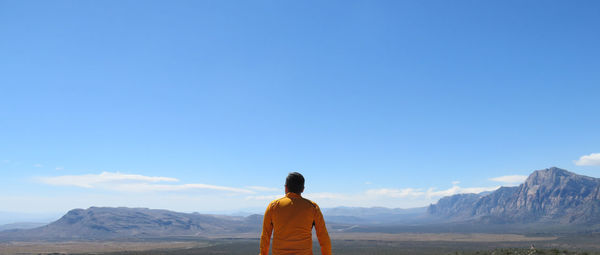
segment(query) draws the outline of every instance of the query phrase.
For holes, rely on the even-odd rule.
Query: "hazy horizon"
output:
[[[282,196],[286,173],[299,170],[307,179],[305,195],[326,209],[339,206],[405,208],[424,207],[447,195],[488,191],[522,182],[532,171],[555,166],[583,175],[600,177],[600,114],[600,65],[599,2],[443,1],[314,1],[292,2],[270,1],[97,1],[0,1],[0,140],[0,212],[46,215],[94,206],[159,208],[183,212],[262,212],[269,201]]]
[[[88,209],[91,207],[115,207],[142,208],[166,210],[188,213],[195,213],[240,216],[246,216],[254,214],[262,214],[264,210],[264,206],[260,206],[241,208],[236,208],[229,210],[214,210],[192,211],[178,210],[166,207],[165,208],[155,207],[139,207],[123,205],[91,205],[87,207],[68,208],[68,210],[64,210],[40,212],[0,211],[0,225],[4,224],[24,222],[35,222],[44,223],[51,222],[63,216],[68,211],[75,209]],[[376,205],[374,206],[354,206],[340,205],[329,207],[322,207],[322,210],[327,214],[327,209],[339,208],[343,207],[350,208],[376,208],[374,207],[393,209],[415,209],[429,206],[431,203],[427,204],[410,207],[394,207],[393,205],[383,206]],[[489,190],[461,189],[456,189],[456,188],[445,191],[445,194],[439,194],[435,196],[440,198],[457,194],[490,192],[495,190],[501,186]],[[502,187],[508,187],[517,186],[521,184],[516,182],[526,176],[506,176],[502,179],[511,179],[512,185],[502,185]],[[283,193],[279,195],[273,195],[274,199],[285,196]],[[432,202],[433,204],[437,203],[437,199]],[[310,197],[310,194],[304,197]],[[505,181],[507,183],[511,182]]]

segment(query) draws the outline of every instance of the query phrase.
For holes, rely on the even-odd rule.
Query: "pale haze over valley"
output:
[[[553,1],[516,3],[501,1],[457,2],[383,1],[282,2],[276,1],[199,1],[153,2],[117,1],[87,2],[40,1],[33,4],[22,1],[0,1],[0,224],[28,221],[51,222],[73,208],[106,207],[139,207],[187,212],[234,214],[262,213],[270,201],[282,196],[285,177],[291,171],[301,172],[307,180],[304,196],[318,202],[322,208],[347,207],[415,208],[428,206],[449,195],[493,191],[502,186],[520,186],[534,170],[558,167],[585,176],[600,178],[600,62],[599,4],[591,1],[587,7]]]

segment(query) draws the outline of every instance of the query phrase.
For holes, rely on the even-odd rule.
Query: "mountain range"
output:
[[[600,179],[576,174],[563,169],[553,167],[533,172],[521,185],[514,187],[502,187],[490,194],[460,194],[440,199],[438,203],[430,206],[427,210],[428,214],[444,218],[449,221],[465,221],[472,220],[484,223],[493,223],[497,224],[514,223],[524,224],[529,223],[578,224],[600,224]]]
[[[29,222],[16,222],[14,223],[0,225],[0,231],[6,230],[19,229],[31,229],[47,225],[47,223]]]
[[[502,231],[503,226],[515,225],[530,226],[543,224],[564,228],[570,226],[583,226],[600,228],[600,179],[575,174],[566,170],[554,167],[533,172],[522,185],[514,187],[502,187],[492,192],[476,194],[459,194],[442,198],[438,202],[427,207],[407,209],[344,207],[322,209],[330,231],[368,232],[393,231],[402,228],[406,231],[457,231],[457,226],[476,226],[474,230],[481,231],[484,225]],[[0,240],[86,240],[138,238],[190,237],[198,238],[245,233],[251,233],[258,237],[262,223],[262,215],[251,215],[246,217],[187,213],[141,208],[124,208],[93,207],[86,209],[73,209],[58,220],[49,224],[38,228],[9,230],[0,232]]]
[[[32,229],[18,229],[0,232],[0,240],[86,240],[132,238],[175,237],[206,237],[217,234],[231,234],[236,233],[259,232],[262,219],[262,215],[252,215],[245,217],[241,217],[217,215],[209,215],[194,213],[182,213],[165,210],[161,210],[142,208],[128,208],[93,207],[86,209],[75,209],[70,211],[58,220],[47,225]]]

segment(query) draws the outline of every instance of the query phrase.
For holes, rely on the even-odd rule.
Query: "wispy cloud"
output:
[[[43,164],[37,163],[33,165],[34,167],[39,168],[43,167]]]
[[[278,194],[280,195],[258,195],[246,196],[245,200],[253,200],[266,201],[270,201],[283,197],[283,194]]]
[[[402,189],[396,189],[382,188],[380,189],[372,189],[368,190],[365,192],[367,195],[378,196],[393,197],[397,198],[416,197],[423,196],[427,193],[419,189],[408,188]]]
[[[227,191],[241,193],[255,193],[249,190],[231,187],[214,185],[204,184],[179,184],[177,185],[161,184],[137,183],[132,184],[124,184],[112,186],[114,190],[129,192],[138,192],[161,191],[180,191],[200,189],[206,189],[222,191]]]
[[[488,187],[474,187],[464,188],[457,185],[460,182],[454,181],[452,187],[448,189],[443,190],[439,190],[436,188],[428,188],[427,190],[411,188],[399,189],[386,189],[388,188],[366,190],[366,194],[376,196],[390,197],[397,198],[438,198],[457,194],[468,193],[479,193],[487,191],[491,191],[495,190],[499,188],[498,186]]]
[[[257,191],[277,191],[281,190],[281,189],[269,187],[257,186],[246,186],[246,188]]]
[[[104,186],[104,184],[108,184],[128,181],[151,182],[177,182],[179,179],[166,177],[154,177],[131,174],[125,174],[117,172],[113,173],[109,172],[103,172],[99,174],[72,175],[68,175],[52,177],[43,177],[39,179],[44,183],[57,186],[74,186],[86,188],[91,188]]]
[[[64,167],[60,166],[59,166],[54,169],[56,170],[64,170]]]
[[[503,176],[492,178],[489,179],[489,180],[497,182],[499,182],[507,184],[518,184],[523,182],[529,177],[525,175],[506,175],[508,176]]]
[[[324,192],[319,192],[315,193],[310,193],[306,194],[306,197],[312,199],[325,199],[344,200],[348,200],[353,198],[354,197],[350,194],[338,193]]]
[[[39,180],[43,183],[56,186],[72,186],[91,189],[94,188],[120,191],[127,192],[171,191],[178,191],[200,189],[205,189],[243,193],[254,193],[253,191],[246,189],[206,184],[200,184],[196,183],[188,184],[162,184],[162,182],[179,182],[177,178],[154,176],[148,176],[133,174],[127,174],[116,172],[103,172],[99,174],[69,175],[50,177],[40,177]]]
[[[581,156],[579,159],[574,161],[575,165],[580,166],[596,166],[600,165],[600,153],[592,153],[592,154]]]
[[[437,198],[459,194],[470,193],[480,193],[488,191],[493,191],[499,188],[499,186],[487,187],[474,187],[464,188],[457,185],[452,186],[454,187],[444,190],[437,190],[433,188],[428,189],[427,193],[426,193],[428,198]]]

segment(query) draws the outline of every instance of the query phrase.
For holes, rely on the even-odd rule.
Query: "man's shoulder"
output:
[[[315,208],[319,208],[318,207],[317,203],[309,199],[302,197],[302,199],[306,201]]]
[[[274,200],[269,203],[269,206],[273,206],[279,203],[281,200],[286,199],[285,195],[284,197],[281,197]]]

